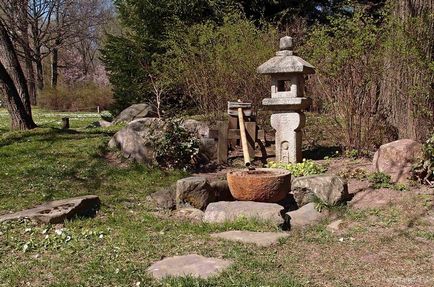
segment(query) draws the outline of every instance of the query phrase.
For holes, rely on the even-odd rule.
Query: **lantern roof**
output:
[[[290,73],[315,74],[315,67],[306,61],[299,57],[294,54],[292,50],[292,37],[286,36],[280,39],[280,51],[276,52],[276,56],[275,56],[264,63],[257,68],[257,72],[261,74],[280,74]]]

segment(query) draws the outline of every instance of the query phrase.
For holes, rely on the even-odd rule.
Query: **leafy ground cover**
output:
[[[233,224],[212,225],[178,220],[168,212],[157,212],[147,203],[146,196],[160,187],[168,186],[186,174],[179,171],[162,171],[124,162],[120,159],[109,157],[106,148],[108,140],[119,127],[107,129],[85,129],[88,124],[98,118],[96,113],[71,122],[72,130],[64,131],[57,129],[62,114],[37,111],[35,118],[42,128],[27,132],[6,132],[7,118],[0,109],[0,181],[0,214],[31,207],[44,201],[88,194],[96,194],[102,199],[102,208],[95,218],[70,221],[61,226],[46,225],[36,226],[27,221],[0,224],[0,286],[271,286],[433,286],[434,258],[433,202],[432,193],[414,188],[401,192],[397,202],[383,207],[354,210],[344,207],[335,212],[343,221],[343,229],[334,234],[325,228],[332,218],[306,230],[292,231],[290,237],[271,247],[259,247],[210,238],[210,233],[229,230],[275,231],[274,227],[265,223],[241,220]],[[166,257],[191,253],[228,259],[234,262],[231,268],[219,276],[208,280],[188,278],[170,278],[157,283],[145,271],[152,263]],[[336,165],[339,160],[334,160],[331,166]]]

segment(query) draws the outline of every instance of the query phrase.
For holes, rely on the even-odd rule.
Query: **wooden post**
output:
[[[63,117],[62,120],[62,129],[68,129],[70,128],[69,119],[68,117]]]
[[[237,116],[229,115],[229,129],[238,129],[238,118]],[[228,139],[231,146],[234,149],[237,144],[237,139]]]
[[[244,162],[246,166],[250,166],[250,158],[248,144],[246,134],[246,129],[245,127],[243,110],[240,106],[240,108],[238,108],[238,114],[240,129],[241,143],[243,152]]]
[[[255,144],[257,137],[257,127],[256,122],[245,122],[246,134],[247,141],[248,145],[248,152],[251,160],[255,158]]]
[[[228,155],[228,122],[222,121],[218,121],[220,122],[217,122],[218,133],[217,154],[217,160],[219,164],[226,163],[227,163]]]

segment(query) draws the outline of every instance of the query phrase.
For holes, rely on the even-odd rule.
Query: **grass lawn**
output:
[[[211,232],[231,230],[273,231],[274,227],[265,223],[242,221],[230,224],[214,225],[176,220],[168,213],[156,213],[146,201],[146,196],[160,187],[167,186],[186,175],[179,171],[166,172],[133,164],[115,164],[105,156],[107,143],[119,127],[104,129],[84,129],[89,123],[98,119],[98,115],[91,113],[71,113],[71,131],[59,131],[61,113],[35,111],[35,121],[43,127],[27,132],[7,132],[8,120],[6,112],[0,109],[0,214],[16,211],[51,200],[88,194],[100,195],[103,205],[94,219],[82,219],[66,222],[61,232],[55,229],[60,226],[37,226],[25,221],[0,224],[0,286],[269,286],[434,286],[434,235],[424,217],[432,208],[431,196],[425,194],[403,192],[402,203],[379,209],[374,208],[358,211],[343,209],[339,214],[344,221],[344,233],[333,234],[326,230],[327,221],[302,231],[291,231],[291,236],[272,247],[259,247],[210,238]],[[234,262],[231,268],[217,277],[206,280],[187,278],[169,278],[157,283],[145,271],[152,263],[166,257],[191,253],[228,259]]]

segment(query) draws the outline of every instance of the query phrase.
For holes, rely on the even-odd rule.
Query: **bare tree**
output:
[[[82,59],[82,66],[83,74],[87,75],[92,68],[98,48],[98,44],[100,40],[100,27],[106,24],[111,15],[109,7],[106,3],[106,0],[55,0],[59,2],[56,7],[55,16],[56,21],[55,28],[55,37],[51,60],[51,86],[56,88],[58,75],[59,61],[59,54],[60,48],[72,48],[78,51]]]
[[[43,61],[47,56],[51,55],[51,86],[56,87],[58,81],[59,55],[59,51],[62,47],[71,46],[79,42],[88,41],[95,33],[96,27],[105,22],[108,8],[107,4],[107,0],[0,0],[0,18],[3,22],[17,48],[18,55],[24,59],[28,80],[28,87],[32,104],[36,105],[36,91],[41,91],[44,87],[44,76]]]
[[[11,129],[30,129],[36,127],[31,115],[31,110],[29,102],[29,97],[26,80],[13,45],[11,40],[1,20],[0,23],[0,90],[6,107],[11,117]]]
[[[162,98],[167,91],[169,86],[168,82],[163,79],[159,78],[156,77],[151,74],[149,74],[150,81],[152,86],[152,90],[155,96],[155,101],[158,118],[161,118],[161,108]]]

